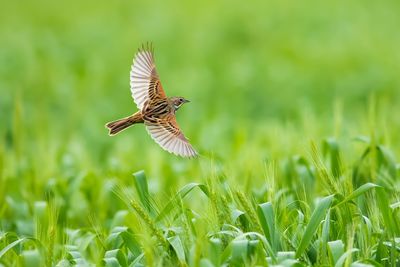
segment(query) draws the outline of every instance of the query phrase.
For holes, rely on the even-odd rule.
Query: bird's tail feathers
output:
[[[142,114],[136,113],[132,115],[128,117],[127,117],[114,121],[107,123],[106,126],[109,130],[109,135],[111,136],[115,135],[120,132],[124,130],[134,124],[143,122],[143,119],[141,115]]]

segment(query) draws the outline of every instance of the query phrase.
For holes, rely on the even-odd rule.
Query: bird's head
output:
[[[179,109],[183,104],[190,102],[190,101],[182,97],[171,97],[170,100],[172,103],[175,110],[175,111]]]

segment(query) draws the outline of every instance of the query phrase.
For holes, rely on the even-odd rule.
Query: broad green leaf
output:
[[[248,244],[249,254],[252,255],[256,252],[257,247],[259,246],[260,242],[259,240],[249,240],[249,246]]]
[[[380,187],[380,186],[373,183],[366,183],[358,188],[354,191],[348,196],[340,202],[334,206],[338,206],[348,202],[354,199],[363,194],[369,190],[373,188]]]
[[[257,214],[263,230],[266,237],[271,243],[274,250],[274,252],[276,252],[275,241],[274,239],[275,235],[275,217],[271,202],[266,202],[268,203],[263,203],[258,205],[257,208]]]
[[[82,255],[80,251],[78,250],[78,246],[72,245],[67,245],[65,246],[68,259],[72,261],[75,265],[82,266],[91,266],[85,259]]]
[[[296,251],[296,258],[299,258],[305,251],[310,244],[311,241],[313,237],[316,232],[318,227],[323,219],[326,215],[328,209],[329,209],[334,198],[334,194],[321,199],[311,216],[311,218],[306,228],[299,245]]]
[[[245,240],[233,240],[230,245],[232,250],[231,249],[231,253],[232,261],[235,263],[243,262],[249,255],[248,254],[248,240],[244,239]]]
[[[328,246],[331,257],[333,261],[332,264],[335,264],[343,254],[344,252],[344,244],[342,240],[334,240],[336,241],[332,241],[328,242]]]
[[[143,170],[142,170],[133,174],[134,178],[135,186],[137,192],[139,196],[139,198],[144,207],[150,212],[152,211],[151,208],[149,196],[147,179]]]
[[[110,250],[106,251],[106,252],[103,259],[108,264],[112,264],[108,266],[114,266],[114,265],[115,259],[119,265],[120,266],[125,267],[127,266],[127,262],[126,257],[122,251],[120,250],[122,249],[113,249],[115,250]]]
[[[176,254],[178,259],[182,262],[185,262],[185,252],[183,246],[183,245],[179,236],[174,236],[167,239],[170,244],[174,250]]]
[[[271,245],[269,242],[265,237],[265,236],[257,232],[247,232],[237,236],[234,240],[242,240],[249,237],[253,239],[256,238],[261,241],[266,251],[267,255],[269,255],[271,258],[273,263],[276,263],[277,259],[276,257],[276,253],[272,250]]]
[[[341,162],[339,150],[339,145],[335,139],[331,137],[324,140],[323,145],[323,152],[326,156],[327,155],[329,154],[330,160],[330,165],[332,173],[334,177],[339,177],[342,173],[341,166]]]
[[[142,267],[145,266],[140,263],[144,257],[144,253],[142,253],[138,256],[137,256],[129,266],[130,267]]]
[[[221,239],[213,237],[214,238],[210,238],[209,256],[209,260],[216,266],[220,266],[221,264],[221,256],[223,249],[223,243]]]
[[[126,231],[122,233],[121,234],[122,239],[123,237],[124,244],[129,251],[135,256],[138,256],[141,252],[142,251],[140,247],[140,245],[134,235],[130,231]]]
[[[326,254],[327,249],[326,247],[329,239],[330,227],[330,209],[328,209],[327,214],[326,214],[322,229],[322,232],[320,240],[320,249],[318,257],[320,261],[326,262],[327,252]]]
[[[94,241],[97,237],[97,235],[91,232],[87,232],[80,236],[78,240],[74,243],[78,245],[78,250],[81,251],[86,251],[89,246],[94,243]]]
[[[236,222],[239,217],[240,219],[240,217],[245,215],[245,212],[242,211],[237,209],[233,209],[231,212],[231,218],[234,223]]]
[[[138,242],[132,232],[126,227],[122,227],[118,226],[118,227],[113,228],[110,234],[107,238],[105,243],[106,243],[108,249],[115,249],[119,248],[123,245],[125,245],[128,250],[134,255],[136,256],[140,254],[141,252],[140,246]]]
[[[335,267],[342,267],[344,263],[347,258],[348,257],[353,253],[358,251],[360,250],[356,248],[352,248],[354,249],[349,250],[342,254],[338,260],[337,261],[335,265]]]
[[[10,250],[19,245],[28,241],[32,241],[37,246],[41,249],[43,248],[39,240],[38,240],[34,238],[27,237],[23,237],[9,244],[0,251],[0,258]]]

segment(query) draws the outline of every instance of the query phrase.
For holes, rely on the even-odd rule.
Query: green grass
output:
[[[252,2],[204,1],[193,3],[178,1],[135,2],[129,1],[102,2],[88,1],[51,2],[41,0],[27,3],[9,2],[1,4],[0,17],[0,266],[309,266],[400,266],[400,140],[400,81],[398,73],[400,66],[399,2],[356,1],[316,2],[258,1]],[[129,90],[129,69],[133,55],[139,46],[146,41],[152,41],[155,47],[157,67],[168,95],[181,95],[193,101],[177,113],[179,124],[202,156],[191,161],[170,155],[153,142],[141,124],[113,138],[108,137],[104,123],[136,111]]]

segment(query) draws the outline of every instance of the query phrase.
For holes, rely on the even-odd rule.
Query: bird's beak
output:
[[[192,101],[186,99],[185,98],[184,103],[188,103]]]

